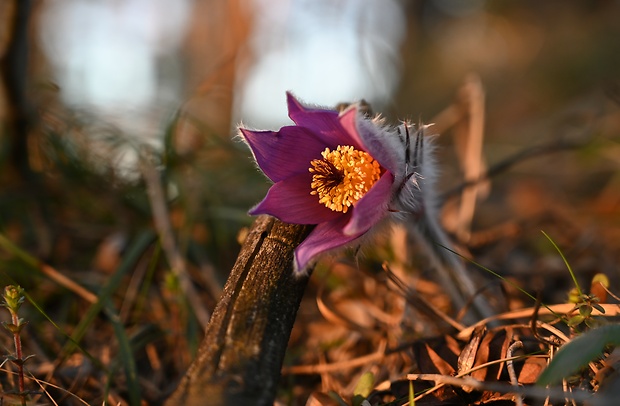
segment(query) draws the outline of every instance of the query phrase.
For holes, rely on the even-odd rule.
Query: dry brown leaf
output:
[[[488,362],[498,360],[504,358],[508,347],[511,340],[511,336],[507,336],[507,329],[501,329],[499,330],[487,332],[482,341],[478,350],[474,367]],[[498,380],[500,374],[503,367],[503,363],[499,364],[495,364],[472,372],[471,376],[476,379],[483,381],[488,380],[494,381]]]
[[[461,352],[458,359],[458,373],[460,374],[465,373],[472,369],[476,359],[476,355],[482,339],[486,332],[486,326],[478,326],[474,331],[469,341],[465,346]]]
[[[527,357],[524,362],[520,372],[518,376],[518,382],[523,385],[530,384],[534,384],[542,371],[547,365],[546,359],[538,357]]]
[[[424,347],[426,351],[424,354],[428,356],[428,359],[432,364],[435,370],[439,373],[445,375],[454,375],[455,370],[447,361],[442,358],[426,343]]]

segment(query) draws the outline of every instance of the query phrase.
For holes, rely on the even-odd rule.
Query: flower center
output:
[[[365,195],[380,177],[381,173],[381,168],[379,164],[371,155],[366,152],[355,149],[351,146],[338,146],[336,150],[332,151],[327,147],[321,154],[323,159],[315,159],[311,161],[309,170],[312,174],[311,195],[318,195],[319,201],[331,210],[346,213],[349,208]]]

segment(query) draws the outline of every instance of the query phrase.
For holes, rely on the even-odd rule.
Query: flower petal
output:
[[[276,132],[272,131],[255,131],[244,129],[240,129],[242,135],[249,145],[260,168],[273,182],[278,182],[298,173],[307,172],[313,159],[319,158],[326,146],[313,132],[306,128],[294,126],[286,126]]]
[[[334,110],[319,109],[311,108],[304,106],[289,92],[287,92],[287,101],[289,113],[289,117],[299,126],[311,129],[321,139],[325,146],[334,149],[339,145],[350,145],[357,149],[364,149],[356,130],[352,132],[346,131],[341,124],[338,112]]]
[[[317,224],[330,221],[342,216],[342,213],[333,211],[320,203],[317,195],[311,195],[311,188],[312,174],[306,170],[306,172],[276,183],[269,189],[265,198],[256,206],[249,211],[250,215],[269,214],[285,222],[297,224]]]
[[[361,199],[357,202],[352,211],[351,219],[343,229],[343,233],[348,236],[353,235],[360,235],[364,233],[377,223],[387,214],[389,202],[391,201],[391,189],[394,181],[394,177],[390,172],[386,172]]]
[[[343,228],[347,223],[349,219],[349,214],[341,216],[334,221],[318,224],[308,236],[295,250],[295,268],[296,272],[304,272],[312,260],[318,255],[336,248],[343,246],[357,238],[362,234],[346,236],[342,232]]]
[[[364,149],[385,168],[392,173],[397,173],[399,166],[399,160],[397,156],[405,154],[393,148],[398,141],[395,134],[391,134],[376,124],[372,120],[360,116],[356,109],[350,108],[340,115],[340,122],[347,133],[355,134]]]

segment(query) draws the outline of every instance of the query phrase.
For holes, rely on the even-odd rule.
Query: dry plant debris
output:
[[[286,376],[300,383],[314,375],[321,376],[321,389],[312,393],[307,405],[333,405],[341,398],[348,404],[353,404],[353,387],[366,373],[371,372],[376,382],[366,400],[371,405],[408,405],[409,385],[412,381],[416,405],[501,405],[524,404],[564,404],[564,397],[574,397],[579,405],[602,385],[609,387],[610,366],[617,363],[617,352],[605,351],[600,359],[593,359],[589,366],[568,380],[564,388],[576,392],[568,395],[556,387],[548,391],[534,384],[557,350],[587,329],[585,322],[571,328],[567,328],[568,321],[579,312],[580,305],[570,303],[546,307],[539,306],[501,313],[491,320],[483,320],[476,326],[458,332],[446,324],[442,327],[420,312],[414,316],[415,322],[406,323],[411,314],[406,309],[405,298],[390,287],[383,274],[365,274],[363,278],[355,278],[357,267],[336,261],[332,266],[328,277],[354,281],[325,293],[325,281],[320,284],[313,320],[309,321],[310,313],[301,314],[304,332],[297,330],[293,338],[291,352],[297,354],[296,348],[315,348],[298,356],[294,366],[286,366],[283,371]],[[617,304],[602,303],[588,315],[589,320],[597,324],[617,320],[620,310]],[[436,293],[429,291],[420,295],[431,299]],[[435,330],[430,332],[426,324],[431,324]],[[303,309],[310,308],[309,298]]]
[[[608,399],[618,399],[620,356],[613,339],[596,342],[602,349],[552,390],[534,385],[546,365],[579,337],[587,341],[603,325],[618,326],[618,297],[620,253],[619,88],[617,81],[617,6],[616,2],[566,2],[566,9],[542,2],[506,3],[484,13],[485,25],[441,25],[442,40],[424,27],[436,26],[411,7],[411,22],[419,22],[406,46],[417,51],[403,59],[406,76],[394,102],[399,118],[417,119],[420,109],[433,110],[446,101],[441,89],[458,82],[460,65],[449,51],[450,64],[439,70],[437,41],[472,44],[461,55],[478,59],[486,92],[471,75],[448,107],[433,119],[439,134],[453,128],[458,151],[442,148],[447,176],[463,172],[463,182],[446,185],[442,222],[458,243],[458,252],[506,278],[492,276],[473,264],[466,263],[496,316],[466,326],[446,289],[438,284],[423,254],[414,251],[403,230],[396,229],[355,255],[333,257],[316,268],[292,333],[277,405],[406,405],[413,393],[416,405],[616,404]],[[7,357],[0,372],[1,404],[20,404],[26,391],[32,405],[161,405],[190,364],[238,247],[234,242],[240,227],[249,223],[245,213],[265,187],[247,156],[216,124],[229,128],[230,105],[210,106],[207,117],[199,117],[191,107],[202,101],[192,97],[162,131],[165,151],[143,162],[142,173],[128,182],[116,165],[129,148],[129,136],[85,111],[71,111],[61,104],[59,88],[46,75],[5,51],[2,61],[18,79],[4,78],[0,161],[0,256],[3,286],[22,285],[27,297],[19,311],[22,357],[14,356],[14,333],[2,335],[3,354]],[[2,2],[4,30],[2,50],[34,31],[14,9],[34,2]],[[544,230],[561,248],[582,285],[599,273],[609,277],[609,285],[595,283],[576,296],[564,262],[539,231]],[[509,47],[489,49],[463,34],[473,26],[500,30]],[[223,85],[216,76],[206,78],[201,94],[232,86],[234,74],[223,73],[229,78]],[[481,123],[487,121],[494,132],[486,135],[483,161]],[[17,362],[35,354],[24,364],[24,385],[21,389]],[[23,116],[28,124],[11,131]],[[202,42],[193,37],[193,47],[203,48]],[[518,287],[538,298],[526,297]],[[495,111],[483,112],[484,103]]]

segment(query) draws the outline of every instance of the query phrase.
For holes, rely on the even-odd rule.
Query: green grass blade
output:
[[[40,272],[39,266],[39,261],[34,257],[25,251],[20,248],[4,235],[0,233],[0,246],[6,251],[12,254],[18,258],[31,267]]]
[[[51,325],[66,338],[88,358],[95,365],[103,371],[107,371],[106,366],[102,362],[87,351],[87,350],[80,346],[78,342],[74,341],[72,337],[64,331],[61,327],[57,325],[54,321],[44,310],[26,291],[24,294],[28,300],[30,304],[32,304],[39,313],[44,316]]]
[[[154,233],[150,231],[146,231],[139,235],[123,258],[123,260],[119,267],[99,293],[97,302],[89,307],[85,315],[78,325],[62,352],[66,356],[72,352],[75,347],[75,343],[79,343],[85,334],[87,329],[92,323],[97,315],[101,312],[107,300],[111,298],[114,293],[122,282],[122,278],[132,270],[135,264],[146,249],[153,241],[155,237]]]
[[[505,278],[501,275],[494,271],[477,262],[470,258],[466,257],[444,245],[438,244],[443,248],[475,266],[484,271],[496,277],[501,280],[505,283],[516,289],[531,299],[535,302],[537,301],[537,298],[519,286],[515,283]],[[540,304],[551,312],[550,313],[559,318],[563,317],[554,311],[549,306],[544,303]]]
[[[116,310],[110,300],[108,299],[104,307],[104,311],[112,325],[119,345],[119,352],[117,358],[123,366],[125,371],[126,381],[129,398],[129,404],[132,406],[139,406],[141,403],[141,393],[138,378],[137,369],[132,349],[123,324]]]
[[[572,278],[576,288],[580,297],[584,295],[583,294],[579,284],[578,283],[575,275],[568,261],[561,250],[551,238],[548,234],[541,230],[542,234],[548,239],[557,251],[563,260]]]

